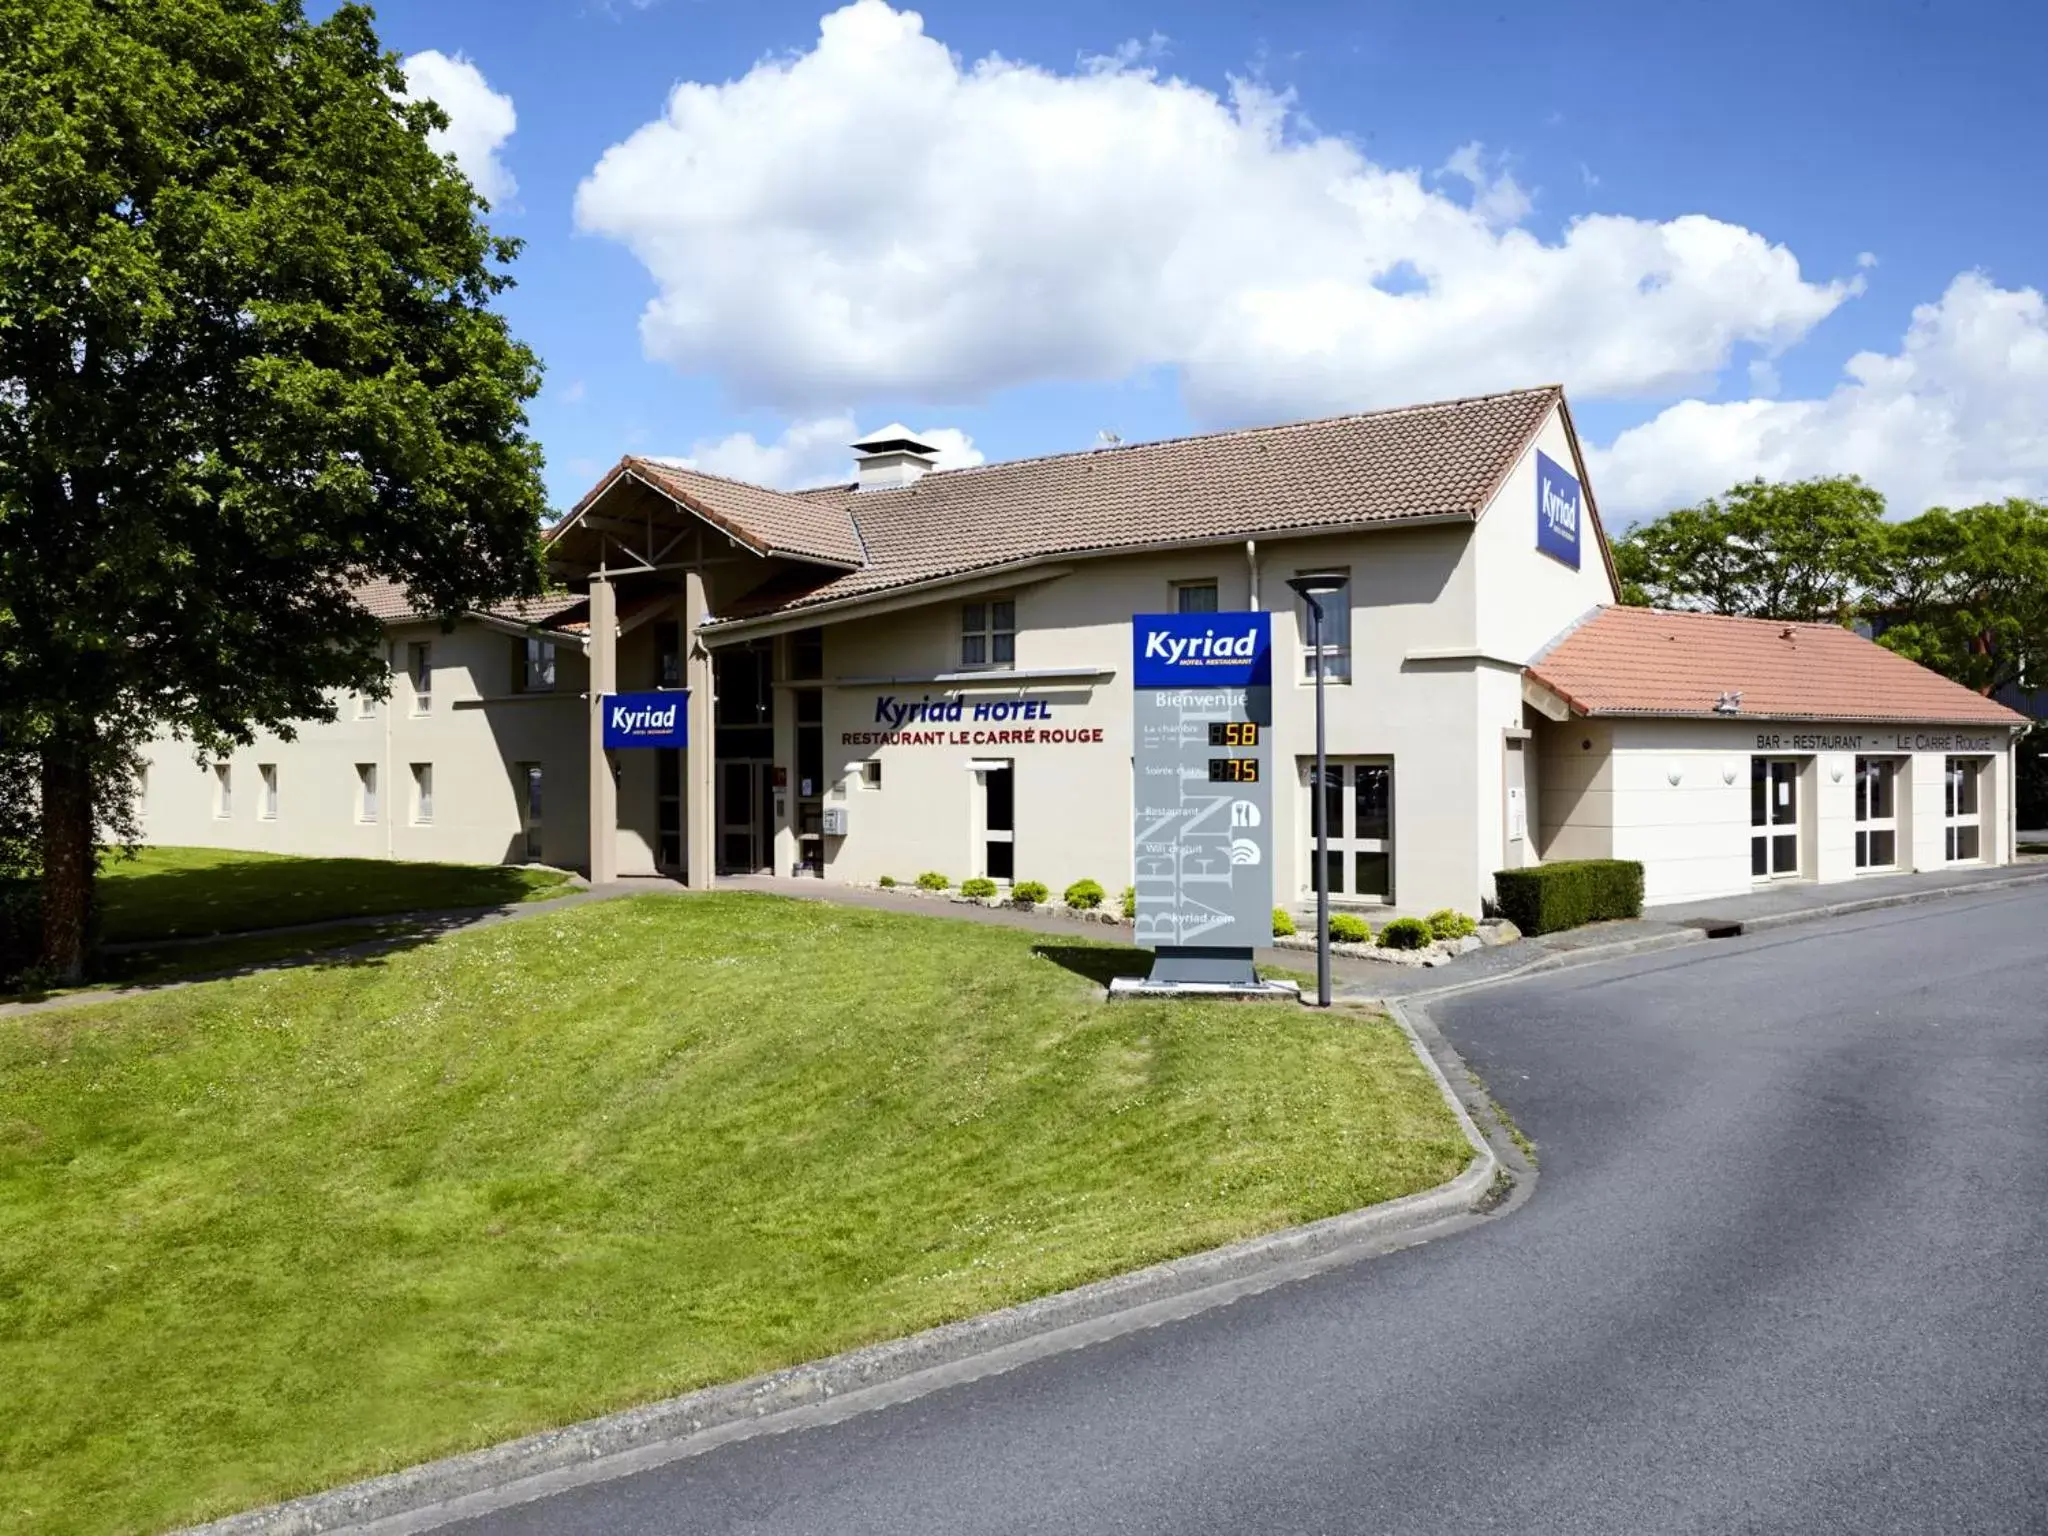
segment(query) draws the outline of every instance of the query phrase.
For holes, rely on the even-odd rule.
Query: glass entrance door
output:
[[[1858,756],[1855,761],[1855,865],[1858,870],[1888,870],[1898,866],[1898,830],[1896,784],[1898,762],[1892,758]]]
[[[976,771],[980,781],[983,825],[981,875],[1004,882],[1014,879],[1015,859],[1014,830],[1014,765],[1000,760],[977,764]]]
[[[1799,759],[1752,757],[1752,875],[1759,879],[1778,879],[1799,875]]]
[[[1327,779],[1318,787],[1313,758],[1302,763],[1303,782],[1307,788],[1309,853],[1304,865],[1304,897],[1314,894],[1317,832],[1328,817],[1328,889],[1332,895],[1391,903],[1393,896],[1392,762],[1327,759]]]
[[[766,870],[769,839],[767,812],[770,801],[769,778],[773,768],[769,762],[751,759],[724,759],[718,763],[717,776],[718,867],[720,873],[754,873]]]

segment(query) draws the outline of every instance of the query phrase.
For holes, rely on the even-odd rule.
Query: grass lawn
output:
[[[365,959],[319,963],[110,1004],[0,1019],[0,1531],[80,1532],[167,1527],[911,1331],[1174,1255],[1411,1192],[1455,1175],[1469,1152],[1433,1081],[1391,1022],[1272,1005],[1101,1003],[1099,977],[1146,964],[1137,952],[999,927],[735,893],[586,904]]]
[[[407,911],[498,905],[560,895],[569,877],[556,870],[516,866],[415,863],[368,859],[311,858],[221,849],[149,846],[132,859],[109,859],[102,863],[98,885],[105,941],[120,942],[223,933]]]

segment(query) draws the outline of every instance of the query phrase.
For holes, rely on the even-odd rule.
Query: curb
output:
[[[365,1529],[397,1536],[669,1462],[734,1440],[826,1422],[1214,1307],[1343,1264],[1441,1236],[1489,1216],[1504,1165],[1437,1058],[1440,1050],[1462,1065],[1432,1027],[1433,1046],[1398,1004],[1386,1006],[1435,1081],[1475,1153],[1464,1171],[1440,1186],[1376,1205],[1150,1266],[1025,1303],[823,1359],[507,1442],[190,1528],[187,1536],[303,1536],[343,1529]]]
[[[1418,1001],[1496,985],[1542,973],[1694,945],[1721,937],[1737,937],[1822,920],[1955,897],[2048,883],[2048,870],[2039,870],[2004,878],[1849,900],[1805,909],[1746,918],[1697,918],[1678,931],[1554,952],[1507,971],[1404,993],[1405,1000]],[[1398,999],[1384,998],[1372,1000],[1390,1008]]]

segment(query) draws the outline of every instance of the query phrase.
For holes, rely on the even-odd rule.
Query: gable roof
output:
[[[901,489],[868,492],[841,485],[794,494],[806,503],[845,514],[857,525],[868,558],[862,568],[834,576],[788,572],[720,615],[719,624],[801,609],[1064,554],[1098,554],[1158,545],[1446,518],[1476,519],[1563,395],[1552,385],[1484,397],[930,473]]]
[[[1840,626],[1616,606],[1598,609],[1529,666],[1528,674],[1583,715],[1691,716],[1705,718],[1920,722],[2006,726],[2026,723],[2024,716]],[[1741,693],[1739,714],[1717,714],[1715,703],[1731,691]]]
[[[622,478],[635,478],[729,535],[756,555],[789,557],[842,568],[861,566],[866,558],[860,534],[844,507],[706,473],[675,459],[627,455],[563,517],[544,531],[544,540],[552,542],[576,525],[597,500]]]

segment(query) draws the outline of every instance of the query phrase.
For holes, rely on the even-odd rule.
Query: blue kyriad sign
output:
[[[1580,481],[1539,450],[1536,455],[1537,481],[1537,549],[1579,569],[1584,500]]]
[[[603,746],[607,748],[684,748],[687,744],[687,690],[604,695],[600,703],[603,713]]]
[[[1133,618],[1134,685],[1139,688],[1271,687],[1270,614],[1262,611],[1212,613],[1139,615]]]

